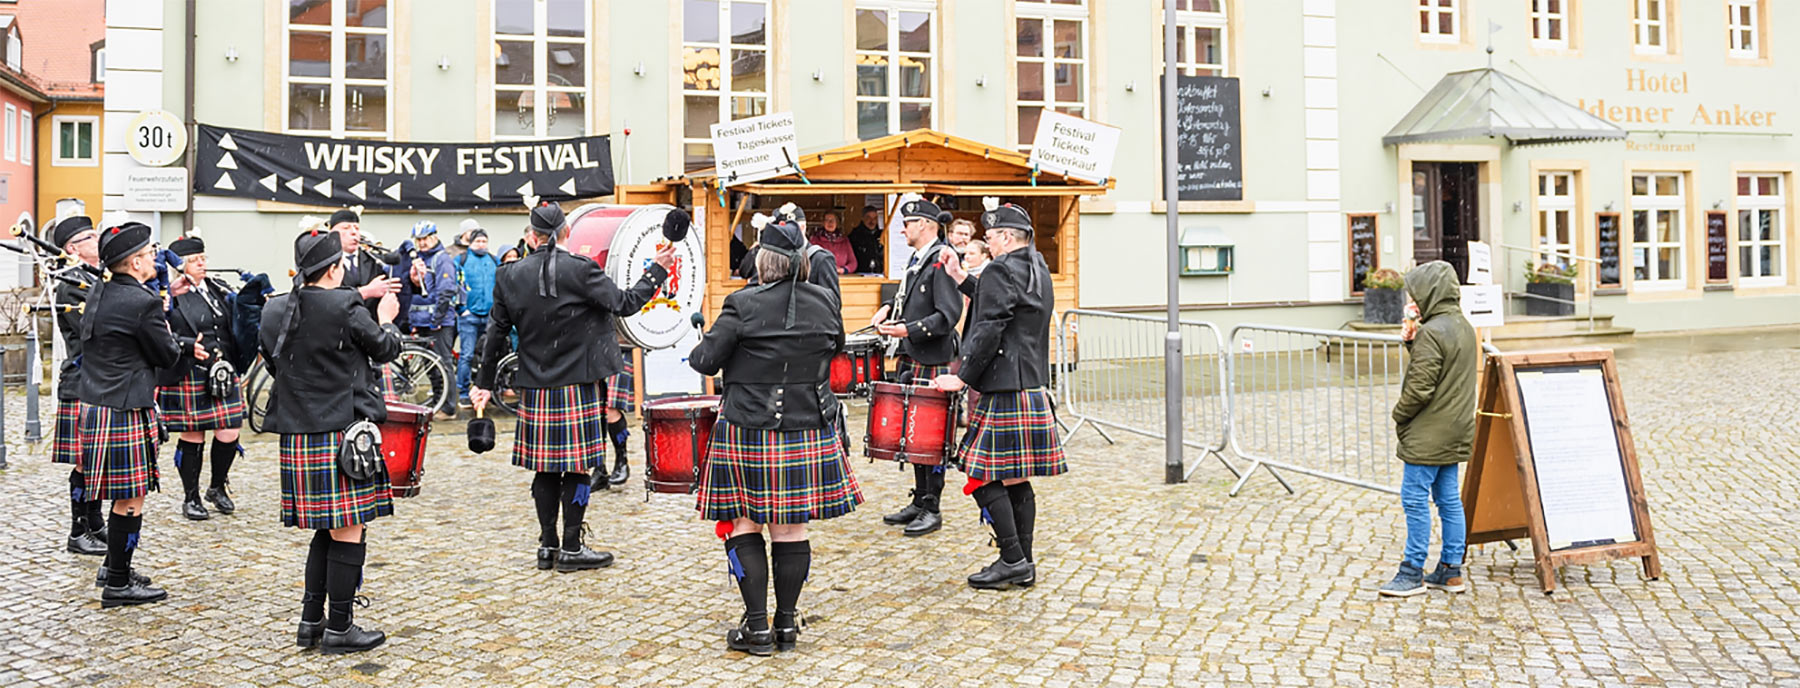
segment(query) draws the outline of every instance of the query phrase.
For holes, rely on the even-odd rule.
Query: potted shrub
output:
[[[1406,299],[1404,292],[1404,276],[1399,272],[1391,268],[1380,268],[1367,275],[1364,279],[1364,322],[1375,324],[1398,324],[1402,321],[1404,306]]]
[[[1579,269],[1575,264],[1561,265],[1554,263],[1534,263],[1526,262],[1525,267],[1526,288],[1527,294],[1561,300],[1554,301],[1538,298],[1526,298],[1526,315],[1560,316],[1573,314],[1574,310],[1574,282]]]

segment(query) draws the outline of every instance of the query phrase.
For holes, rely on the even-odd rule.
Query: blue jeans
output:
[[[459,398],[464,399],[468,397],[471,384],[471,362],[480,353],[476,351],[477,340],[486,328],[489,316],[464,313],[458,316],[456,324],[458,336],[458,350],[461,354],[458,358],[456,376]]]
[[[1432,532],[1431,505],[1435,501],[1443,529],[1440,562],[1459,567],[1463,562],[1467,534],[1460,494],[1458,477],[1460,464],[1440,466],[1418,465],[1407,463],[1404,467],[1401,489],[1401,500],[1406,519],[1407,533],[1403,562],[1423,569]]]

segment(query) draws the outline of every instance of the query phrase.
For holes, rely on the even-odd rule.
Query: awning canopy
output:
[[[1446,74],[1383,139],[1385,145],[1501,136],[1516,145],[1524,145],[1600,139],[1623,139],[1628,134],[1625,130],[1572,104],[1491,68],[1480,68]]]

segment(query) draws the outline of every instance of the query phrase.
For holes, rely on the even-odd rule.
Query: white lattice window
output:
[[[286,131],[293,133],[371,138],[385,138],[391,135],[392,106],[389,95],[393,70],[390,35],[389,0],[290,0],[283,49],[284,73],[283,110],[286,114]]]
[[[1730,56],[1741,58],[1758,58],[1760,49],[1758,32],[1759,12],[1759,0],[1727,0],[1726,5],[1727,12],[1728,44]]]
[[[99,118],[91,116],[53,116],[54,143],[53,166],[64,167],[88,167],[97,166],[99,162],[96,134]]]
[[[1779,285],[1783,283],[1783,262],[1785,255],[1785,201],[1784,176],[1779,174],[1746,174],[1737,177],[1738,246],[1739,284],[1749,286]]]
[[[1461,41],[1460,24],[1460,0],[1418,0],[1419,30],[1420,39],[1427,42],[1455,43]]]
[[[1566,49],[1570,46],[1568,32],[1571,0],[1531,0],[1530,16],[1531,24],[1531,40],[1534,45],[1541,48]]]
[[[1639,53],[1650,54],[1667,54],[1669,50],[1669,25],[1667,0],[1634,0],[1633,18],[1634,38],[1634,50]]]
[[[1016,7],[1016,30],[1015,55],[1017,62],[1018,141],[1022,149],[1029,149],[1034,138],[1041,113],[1046,108],[1079,117],[1086,117],[1086,87],[1088,80],[1087,17],[1088,9],[1086,0],[1018,0]]]
[[[587,134],[589,95],[587,80],[589,50],[590,3],[580,0],[494,0],[493,62],[494,84],[492,115],[494,140],[574,137]]]
[[[768,114],[771,88],[770,7],[768,0],[683,0],[683,165],[690,171],[713,165],[710,128],[713,124]]]
[[[1176,4],[1176,42],[1177,66],[1181,74],[1192,76],[1223,76],[1227,73],[1229,57],[1227,46],[1229,31],[1226,0],[1173,0]],[[1160,47],[1156,49],[1159,60],[1162,53]]]
[[[1632,175],[1632,212],[1633,246],[1632,250],[1634,289],[1678,288],[1683,285],[1682,276],[1686,232],[1684,183],[1682,173],[1643,173]]]
[[[864,140],[915,129],[935,127],[937,82],[935,2],[928,0],[858,0],[854,13],[857,135]]]
[[[1536,208],[1537,212],[1536,245],[1541,252],[1537,258],[1537,262],[1567,266],[1571,261],[1567,256],[1574,253],[1574,218],[1575,206],[1574,185],[1575,173],[1568,171],[1541,172],[1537,178]]]

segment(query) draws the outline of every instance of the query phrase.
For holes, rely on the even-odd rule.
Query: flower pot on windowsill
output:
[[[1399,288],[1366,288],[1363,299],[1364,312],[1363,319],[1365,323],[1378,324],[1398,324],[1402,321],[1405,301],[1404,290]]]
[[[1540,282],[1526,283],[1526,290],[1528,294],[1558,299],[1571,303],[1555,302],[1537,298],[1526,298],[1526,315],[1537,316],[1560,316],[1569,315],[1574,312],[1574,285],[1566,283]]]

